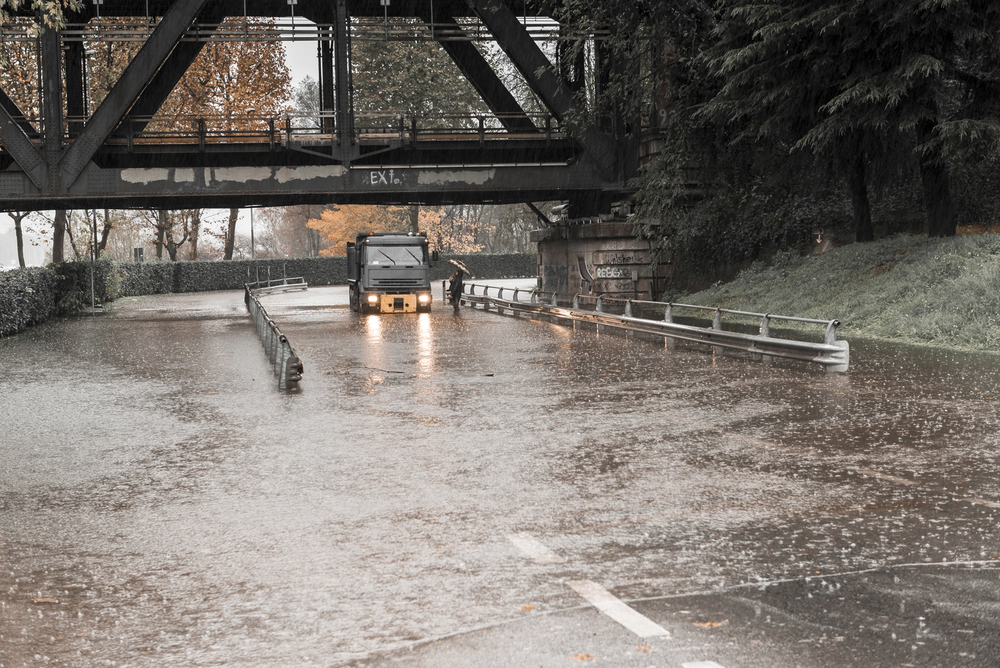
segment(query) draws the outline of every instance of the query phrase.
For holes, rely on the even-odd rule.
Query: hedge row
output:
[[[0,336],[7,336],[18,332],[34,324],[40,323],[52,316],[55,311],[58,278],[55,272],[47,268],[30,268],[21,270],[0,273]]]
[[[321,257],[311,258],[201,262],[175,262],[125,263],[102,260],[97,263],[94,275],[94,292],[98,301],[107,302],[123,296],[241,289],[246,282],[284,277],[303,277],[309,285],[341,285],[346,283],[346,257]],[[91,265],[86,262],[68,262],[48,268],[33,268],[0,273],[0,336],[12,335],[57,313],[72,313],[90,304],[91,286]],[[467,265],[477,279],[523,277],[537,275],[535,255],[509,254],[505,255],[457,255],[443,257],[431,271],[432,281],[446,279],[454,270],[446,259],[459,259]]]

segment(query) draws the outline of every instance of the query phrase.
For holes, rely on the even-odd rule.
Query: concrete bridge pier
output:
[[[541,290],[557,292],[561,295],[588,294],[619,298],[647,300],[659,299],[670,280],[671,266],[666,263],[659,264],[654,272],[651,266],[650,246],[648,241],[635,238],[631,221],[607,221],[553,226],[531,232],[530,239],[538,244],[538,273]]]

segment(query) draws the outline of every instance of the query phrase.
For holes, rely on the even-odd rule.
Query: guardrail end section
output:
[[[825,371],[831,373],[842,373],[848,371],[850,354],[849,349],[849,342],[845,340],[836,340],[831,344],[841,349],[840,352],[831,353],[830,356],[832,359],[837,360],[837,364],[830,364],[825,367]]]
[[[296,355],[292,354],[283,359],[282,366],[279,377],[279,390],[293,390],[297,388],[299,381],[301,381],[304,369],[302,362]]]

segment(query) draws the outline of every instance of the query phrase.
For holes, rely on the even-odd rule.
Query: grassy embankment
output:
[[[903,235],[868,243],[846,245],[817,256],[800,257],[790,254],[779,255],[767,266],[759,262],[733,280],[675,301],[749,311],[818,318],[836,318],[842,322],[837,338],[861,337],[970,350],[1000,351],[1000,234],[982,234],[939,239]]]

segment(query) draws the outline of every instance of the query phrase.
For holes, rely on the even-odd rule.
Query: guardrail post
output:
[[[632,308],[632,300],[627,298],[624,313],[624,317],[629,318],[633,317]],[[635,335],[635,331],[630,328],[626,328],[626,339],[634,339]]]
[[[676,348],[676,341],[673,337],[665,336],[664,339],[664,347],[670,352]],[[664,322],[671,324],[673,323],[672,310],[672,303],[667,303],[666,306],[664,318]]]
[[[763,314],[760,330],[760,336],[770,338],[769,327],[770,314]],[[775,362],[773,356],[767,355],[762,355],[761,360],[764,365],[771,365]]]
[[[712,328],[714,330],[722,330],[721,321],[721,309],[717,308],[714,314]],[[713,355],[720,355],[723,351],[721,346],[713,346]]]
[[[849,365],[849,343],[843,340],[839,341],[836,338],[836,330],[840,323],[838,320],[831,320],[828,324],[824,336],[824,341],[827,345],[831,345],[840,348],[842,352],[831,355],[842,363],[839,364],[825,366],[825,372],[847,372]]]

